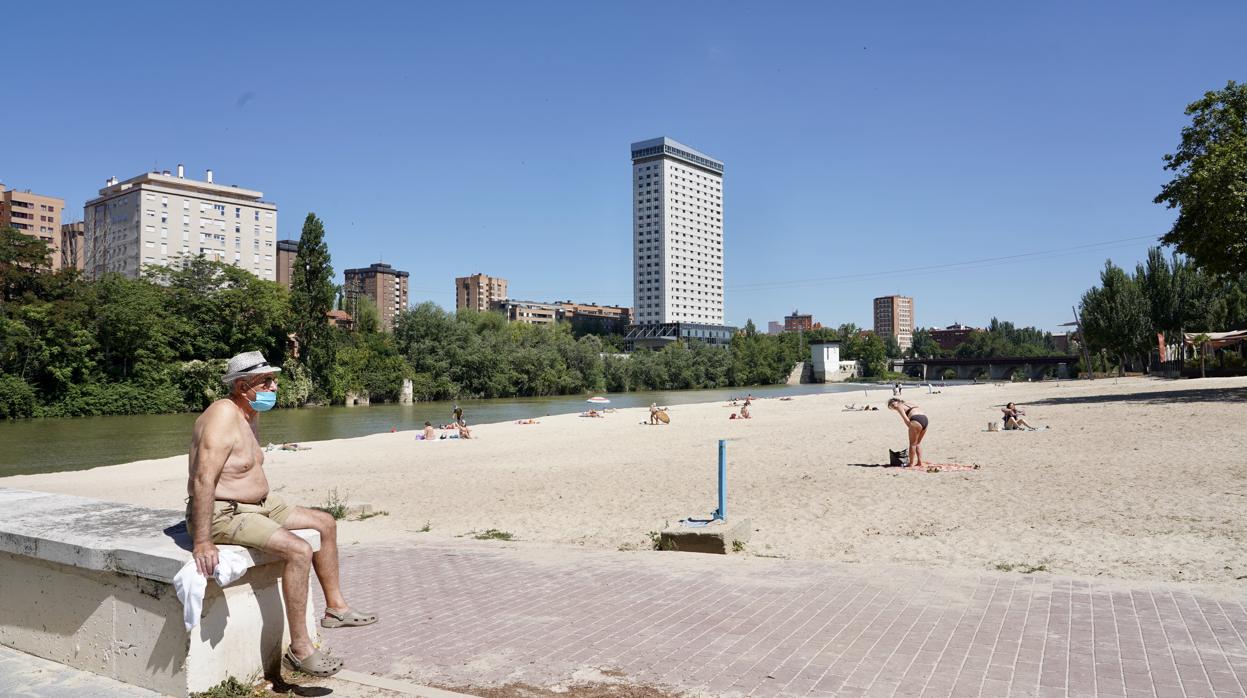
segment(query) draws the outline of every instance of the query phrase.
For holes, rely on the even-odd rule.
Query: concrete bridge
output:
[[[980,358],[931,358],[891,359],[891,370],[924,380],[936,380],[942,377],[945,370],[951,368],[955,370],[957,379],[968,380],[985,374],[992,380],[1008,380],[1016,371],[1022,371],[1028,378],[1040,379],[1054,369],[1056,377],[1069,378],[1070,367],[1076,365],[1078,358],[1075,354],[1054,356],[1002,357]]]

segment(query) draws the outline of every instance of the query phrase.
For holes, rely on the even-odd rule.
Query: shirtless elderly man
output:
[[[328,628],[368,625],[377,622],[377,616],[352,610],[340,591],[336,523],[328,513],[290,505],[271,492],[263,469],[264,455],[258,439],[258,413],[272,409],[276,400],[276,375],[281,369],[270,365],[260,352],[247,352],[231,358],[222,380],[230,389],[230,397],[214,401],[195,422],[189,462],[187,522],[193,543],[193,556],[200,573],[209,577],[218,565],[218,544],[235,544],[264,550],[284,559],[282,585],[292,645],[284,657],[292,667],[316,676],[329,676],[341,670],[343,661],[313,647],[304,620],[307,606],[309,566],[315,570],[328,605],[320,625]],[[290,532],[294,529],[315,529],[321,536],[321,548],[315,554],[307,542]]]

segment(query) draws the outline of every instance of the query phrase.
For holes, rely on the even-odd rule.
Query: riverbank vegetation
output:
[[[1247,328],[1247,273],[1217,274],[1195,264],[1190,259],[1176,253],[1167,258],[1159,248],[1151,248],[1145,262],[1137,265],[1132,273],[1107,260],[1100,276],[1100,284],[1089,289],[1082,297],[1080,308],[1084,333],[1092,353],[1106,352],[1125,370],[1141,370],[1145,368],[1149,354],[1158,347],[1158,335],[1164,335],[1167,344],[1181,343],[1182,333],[1194,334]]]
[[[405,379],[411,380],[416,400],[560,395],[602,391],[711,388],[782,383],[807,353],[810,339],[843,340],[845,358],[860,358],[875,376],[886,368],[887,344],[875,336],[863,336],[851,325],[809,334],[765,335],[748,322],[726,348],[677,342],[661,350],[622,354],[620,336],[574,336],[568,324],[540,326],[506,322],[502,314],[444,310],[432,303],[420,304],[396,316],[393,333],[381,331],[377,310],[365,301],[348,302],[355,320],[352,330],[339,329],[326,321],[325,312],[343,301],[336,285],[320,221],[310,214],[304,226],[291,290],[230,265],[192,256],[171,266],[147,266],[138,280],[109,273],[92,282],[73,269],[51,272],[47,244],[10,229],[0,234],[0,418],[160,413],[199,410],[226,393],[219,379],[228,356],[255,349],[280,366],[280,407],[342,402],[350,392],[386,402],[398,399]]]

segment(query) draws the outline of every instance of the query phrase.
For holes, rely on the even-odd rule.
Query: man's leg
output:
[[[338,612],[345,612],[350,609],[341,592],[337,541],[336,522],[329,513],[295,506],[283,525],[285,529],[314,529],[320,533],[320,549],[311,556],[311,562],[321,586],[328,608]]]
[[[306,613],[308,598],[308,587],[307,582],[313,557],[311,546],[301,538],[285,530],[277,530],[269,539],[264,549],[282,558],[285,562],[282,574],[282,588],[291,640],[291,651],[300,661],[310,655],[314,650],[306,625]]]

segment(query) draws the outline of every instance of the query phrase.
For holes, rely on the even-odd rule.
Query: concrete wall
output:
[[[288,635],[280,586],[281,560],[261,551],[221,545],[251,565],[242,579],[224,589],[209,581],[199,626],[189,633],[184,629],[183,610],[171,582],[192,556],[181,511],[149,508],[64,495],[0,488],[0,645],[167,694],[180,695],[205,690],[232,676],[245,679],[276,668]],[[317,551],[320,536],[313,530],[295,531]],[[303,621],[313,630],[311,606]]]
[[[181,604],[170,584],[113,572],[93,571],[0,552],[0,644],[67,665],[177,697],[208,689],[232,675],[241,679],[277,669],[288,635],[280,589],[280,564],[271,564],[252,569],[243,579],[224,589],[209,583],[201,624],[188,634],[184,629]],[[310,603],[307,620],[310,633],[315,631]]]

